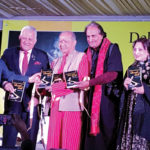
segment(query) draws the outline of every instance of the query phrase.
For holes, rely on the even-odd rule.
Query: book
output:
[[[41,96],[51,96],[50,91],[49,93],[47,89],[46,91],[46,87],[50,86],[52,82],[53,77],[53,73],[52,69],[46,69],[44,70],[45,69],[41,70],[41,79],[42,83],[40,83],[40,85],[38,87],[38,91]]]
[[[134,87],[138,87],[142,86],[142,72],[140,67],[132,66],[130,68],[129,66],[128,72],[128,76],[132,81],[131,80],[131,84],[128,85],[128,86],[131,91]]]
[[[65,75],[65,79],[67,86],[67,88],[71,88],[76,86],[76,84],[74,83],[79,82],[78,73],[77,71],[68,71],[70,72],[65,72],[64,75]]]
[[[22,102],[23,92],[24,94],[25,85],[26,83],[22,81],[17,80],[13,80],[12,83],[13,86],[15,90],[14,93],[9,93],[8,100],[16,102]]]
[[[59,74],[53,74],[53,80],[52,81],[53,83],[64,82],[63,73]]]
[[[44,88],[44,87],[49,86],[50,86],[52,81],[53,75],[53,71],[51,69],[47,69],[45,70],[41,70],[41,79],[42,83],[39,85]]]

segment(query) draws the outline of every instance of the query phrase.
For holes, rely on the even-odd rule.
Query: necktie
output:
[[[63,56],[60,68],[59,67],[58,73],[62,73],[66,62],[66,56]]]
[[[24,51],[24,56],[22,64],[22,75],[25,75],[28,67],[28,57],[27,56],[28,52],[26,51]]]

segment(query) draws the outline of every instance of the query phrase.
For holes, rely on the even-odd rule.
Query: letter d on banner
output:
[[[130,43],[134,43],[132,42],[136,40],[139,39],[139,34],[136,32],[130,32]],[[133,40],[133,36],[136,36],[135,40],[134,38]]]

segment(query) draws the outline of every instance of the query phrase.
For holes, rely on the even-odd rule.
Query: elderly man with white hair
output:
[[[2,58],[3,60],[6,64],[9,70],[10,70],[18,74],[25,76],[30,76],[36,73],[41,71],[41,69],[48,69],[49,67],[49,62],[47,54],[43,51],[34,47],[37,41],[37,32],[35,28],[31,26],[26,26],[22,28],[22,29],[19,36],[20,43],[20,47],[9,48],[5,50],[3,55]],[[30,125],[30,118],[29,120],[30,111],[28,110],[28,106],[31,99],[31,93],[33,86],[33,84],[26,84],[26,85],[22,101],[21,103],[10,101],[8,99],[8,93],[6,93],[5,102],[5,109],[4,113],[7,114],[19,114],[21,117],[25,122],[28,128]],[[16,143],[17,131],[12,125],[6,126],[8,125],[4,126],[3,135],[3,146],[15,146]],[[27,132],[29,132],[30,138],[33,142],[35,148],[36,141],[39,125],[39,121],[38,117],[37,106],[34,107],[34,112],[33,116],[32,125],[31,129]]]

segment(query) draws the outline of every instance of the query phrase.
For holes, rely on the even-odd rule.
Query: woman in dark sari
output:
[[[117,143],[117,150],[149,150],[150,148],[150,95],[150,42],[148,39],[144,38],[140,38],[133,43],[133,53],[135,60],[135,61],[128,69],[125,76],[124,85],[124,90],[121,99],[121,111]],[[134,78],[130,76],[134,74]],[[140,74],[137,74],[139,70]]]

